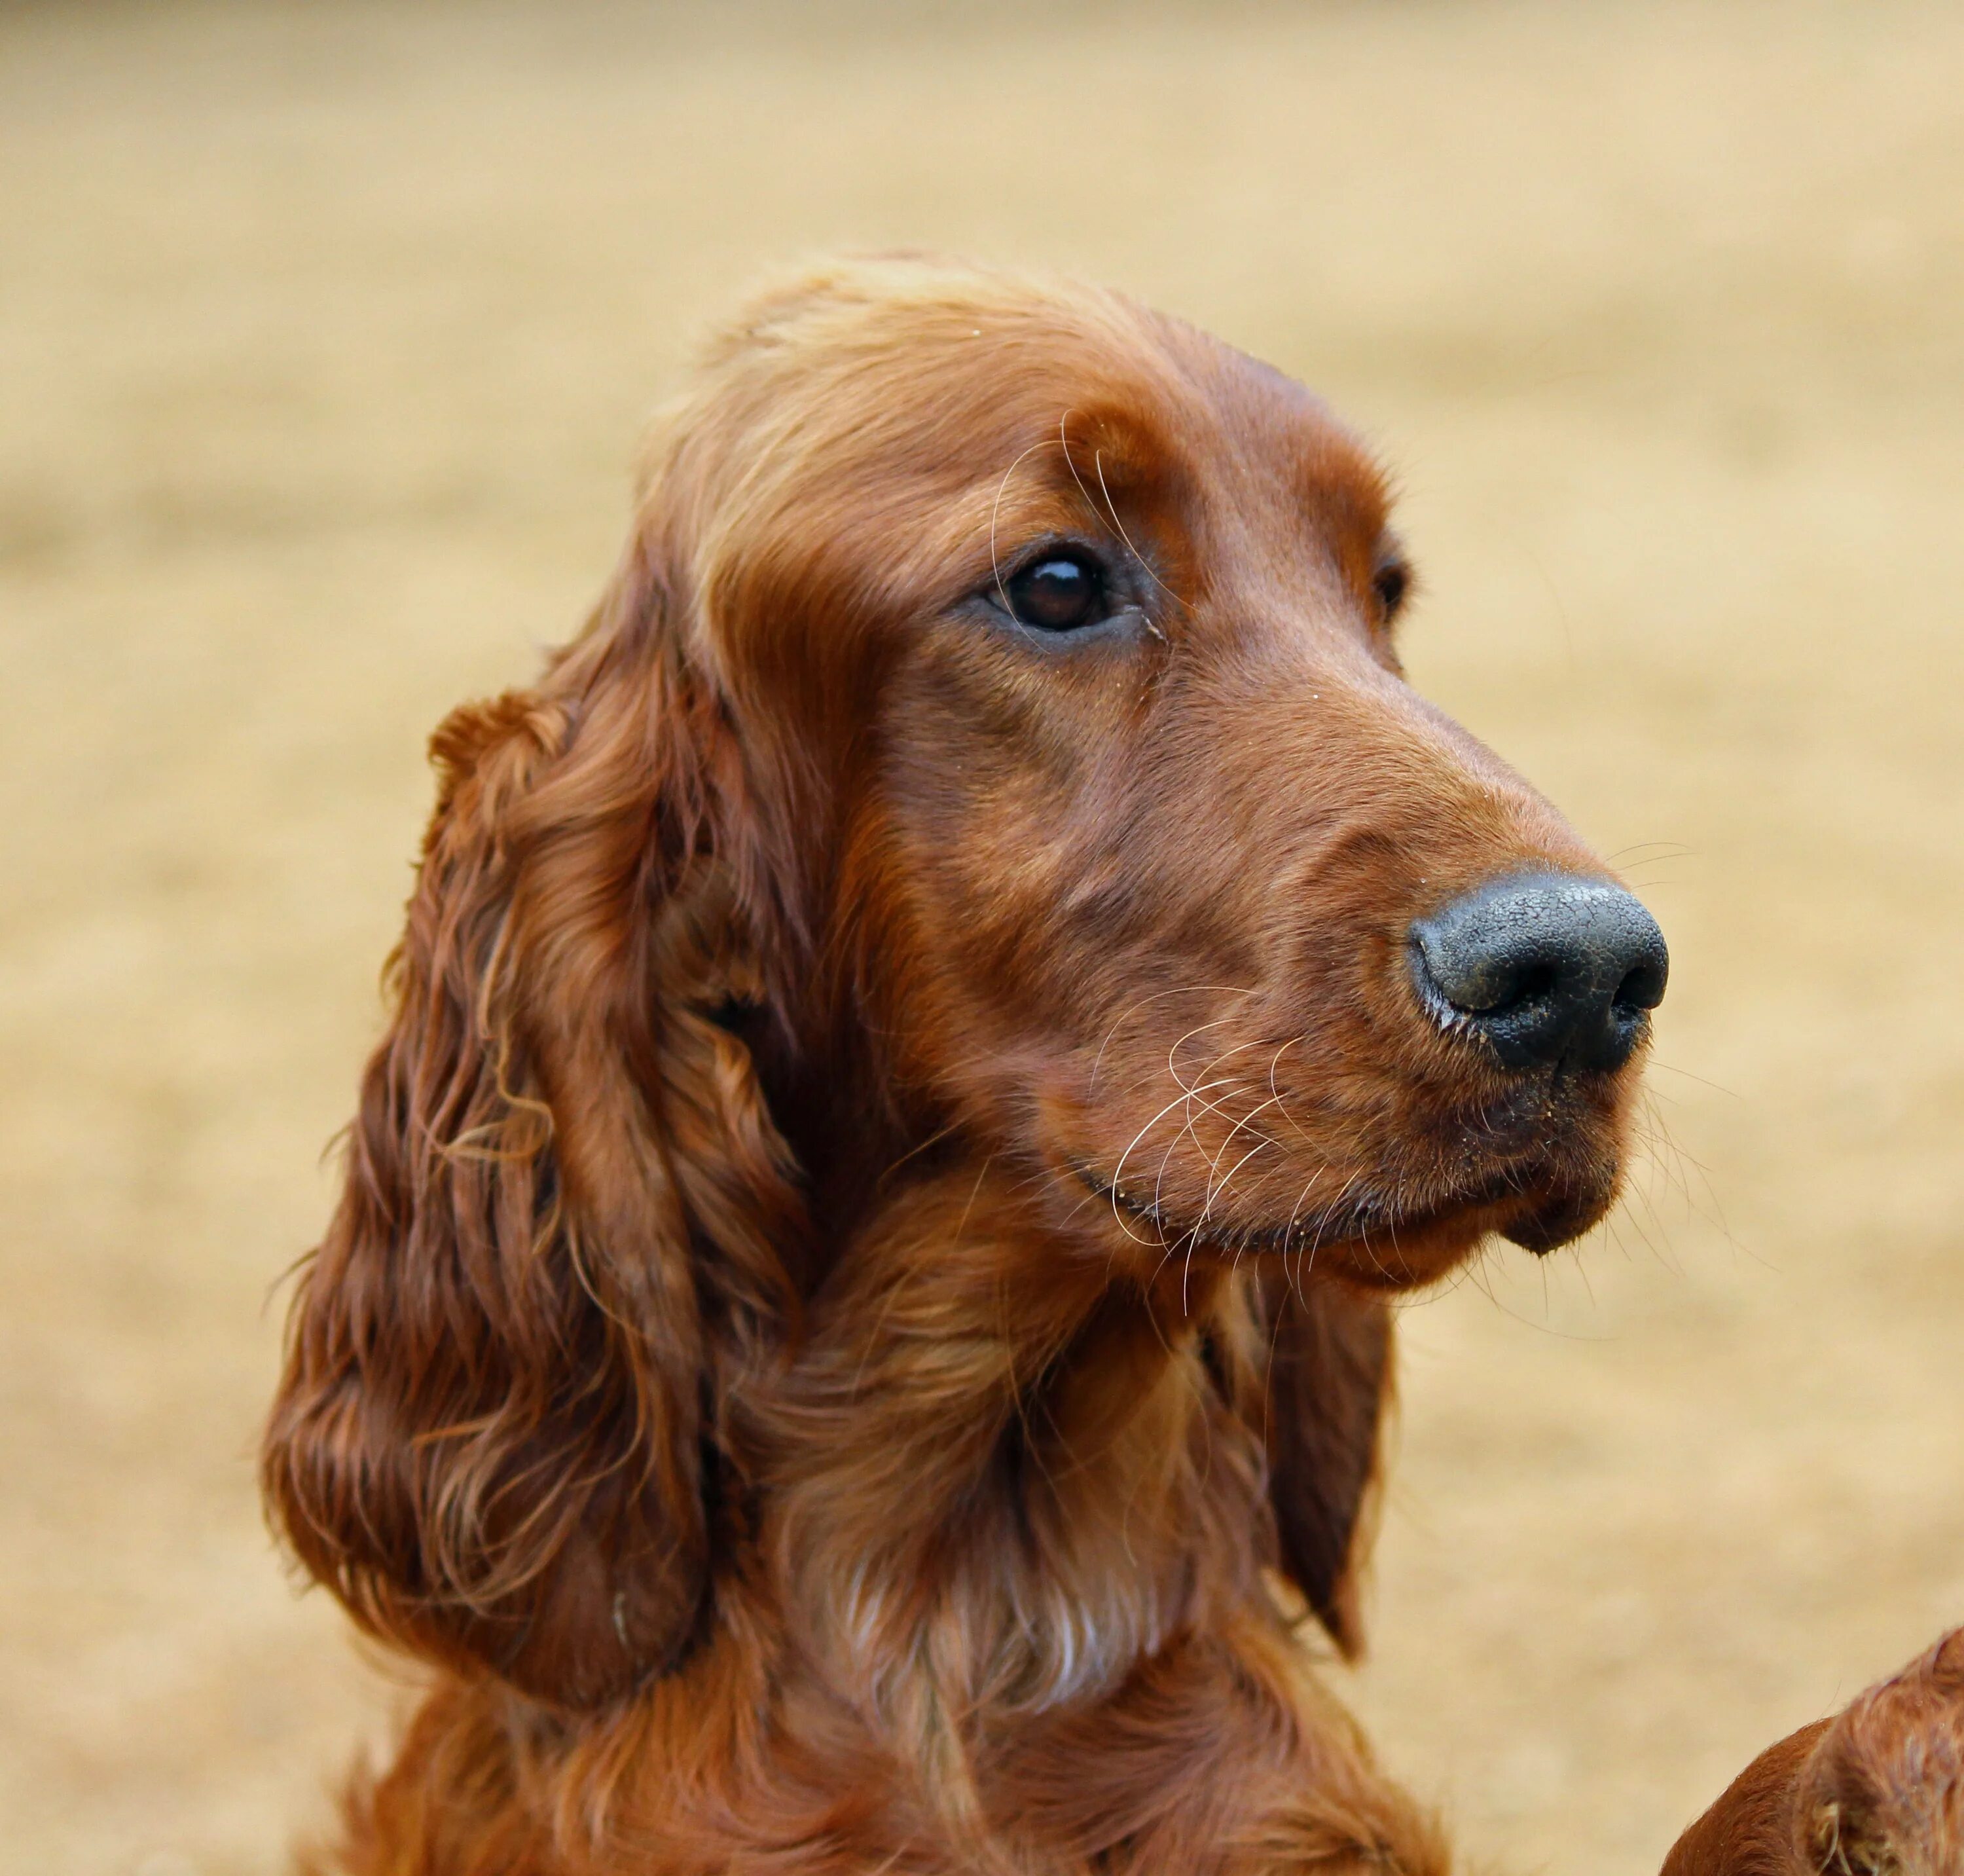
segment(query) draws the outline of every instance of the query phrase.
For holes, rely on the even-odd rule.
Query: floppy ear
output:
[[[1325,1280],[1295,1286],[1282,1269],[1263,1267],[1257,1290],[1269,1346],[1264,1422],[1272,1505],[1282,1565],[1346,1658],[1355,1659],[1363,1646],[1358,1577],[1369,1545],[1369,1501],[1378,1477],[1379,1440],[1392,1386],[1391,1313],[1382,1299]]]
[[[586,633],[554,660],[540,688],[454,713],[432,739],[440,787],[402,942],[390,964],[393,1021],[366,1071],[339,1208],[299,1287],[262,1471],[269,1508],[300,1561],[374,1633],[460,1670],[489,1668],[533,1697],[573,1709],[602,1702],[676,1660],[701,1623],[713,1538],[707,1475],[741,1466],[724,1408],[744,1368],[769,1359],[795,1295],[782,1254],[801,1232],[795,1168],[770,1119],[744,1046],[711,1019],[720,1006],[761,996],[741,903],[742,782],[728,728],[664,620],[657,583],[637,554]]]

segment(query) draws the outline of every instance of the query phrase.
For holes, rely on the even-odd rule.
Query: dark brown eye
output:
[[[1012,615],[1021,624],[1051,631],[1067,631],[1100,622],[1109,612],[1107,589],[1103,570],[1088,556],[1074,551],[1045,554],[1012,576],[1006,583],[1005,593]]]
[[[1409,567],[1401,560],[1389,559],[1380,564],[1374,573],[1372,584],[1378,604],[1382,622],[1388,624],[1394,620],[1404,604],[1412,580]]]

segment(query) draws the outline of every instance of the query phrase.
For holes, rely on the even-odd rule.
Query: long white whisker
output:
[[[1225,1190],[1234,1175],[1253,1155],[1273,1142],[1266,1139],[1257,1141],[1224,1176],[1211,1187],[1204,1202],[1201,1216],[1203,1220],[1211,1216],[1215,1199]]]
[[[1067,408],[1060,418],[1059,429],[1060,445],[1067,467],[1086,506],[1096,518],[1099,510],[1077,468],[1068,446],[1067,422],[1075,410]],[[1155,622],[1148,618],[1145,621],[1147,631],[1163,643],[1168,643],[1165,634]],[[1138,555],[1136,549],[1132,549],[1134,558],[1138,561],[1149,577],[1158,581],[1152,569]],[[1125,532],[1113,508],[1110,519],[1124,539]],[[1108,509],[1112,506],[1108,490],[1106,498]],[[1127,538],[1126,544],[1130,550],[1131,543]],[[1101,469],[1100,480],[1103,480]]]
[[[1047,445],[1048,438],[1025,448],[1005,470],[992,504],[989,534],[992,576],[1002,608],[1019,628],[1027,629],[1018,618],[1009,597],[1002,577],[997,551],[997,528],[1000,505],[1009,481],[1023,460]]]
[[[1161,579],[1133,543],[1118,516],[1102,467],[1102,451],[1094,451],[1094,465],[1113,526],[1128,548],[1150,580],[1185,611],[1191,614],[1192,608]],[[1155,634],[1164,641],[1164,634],[1154,628]]]
[[[1176,1066],[1177,1051],[1192,1037],[1223,1025],[1232,1020],[1231,1013],[1190,1029],[1176,1039],[1167,1051],[1167,1068],[1169,1075],[1179,1086],[1186,1086]],[[1201,1073],[1211,1074],[1220,1061],[1228,1058],[1224,1055],[1218,1057]]]
[[[1127,1005],[1110,1025],[1096,1058],[1088,1085],[1089,1091],[1095,1091],[1104,1055],[1119,1029],[1133,1013],[1154,1001],[1180,994],[1202,994],[1215,992],[1250,995],[1256,994],[1253,990],[1242,987],[1209,985],[1177,986],[1143,997]]]

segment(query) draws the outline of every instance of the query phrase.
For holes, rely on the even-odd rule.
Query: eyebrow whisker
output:
[[[1186,602],[1166,586],[1131,541],[1117,516],[1102,470],[1102,458],[1097,458],[1099,478],[1112,521],[1134,558],[1149,577],[1177,603],[1185,607]],[[1066,464],[1087,507],[1097,516],[1099,510],[1072,458],[1068,446],[1067,422],[1075,407],[1067,409],[1060,417],[1059,431],[1060,445]],[[1145,621],[1147,630],[1163,643],[1168,643],[1165,634],[1150,618]]]
[[[1007,594],[1000,569],[997,549],[997,531],[1000,505],[1009,481],[1024,460],[1047,444],[1047,439],[1031,445],[1017,456],[1006,468],[997,488],[991,509],[989,535],[992,575],[1000,605],[1013,624],[1025,629]]]
[[[1118,515],[1102,467],[1102,450],[1094,450],[1094,466],[1112,522],[1130,553],[1151,581],[1191,616],[1192,609],[1184,599],[1163,580],[1132,541]],[[1164,633],[1148,619],[1148,628],[1163,642],[1167,642]]]

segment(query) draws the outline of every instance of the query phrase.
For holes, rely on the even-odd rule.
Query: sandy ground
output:
[[[1964,985],[1958,721],[1964,684],[1964,14],[1948,6],[1346,6],[754,11],[345,6],[66,6],[0,12],[0,1870],[152,1876],[269,1870],[390,1698],[323,1601],[290,1592],[259,1526],[247,1458],[277,1351],[269,1286],[316,1231],[329,1193],[320,1151],[348,1110],[427,792],[421,739],[450,702],[509,680],[578,618],[615,548],[634,432],[702,322],[762,267],[832,244],[926,243],[1061,266],[1136,288],[1324,387],[1397,466],[1428,589],[1410,642],[1417,679],[1539,779],[1648,894],[1676,958],[1652,1086],[1670,1141],[1615,1225],[1545,1268],[1512,1251],[1407,1316],[1403,1449],[1380,1547],[1372,1662],[1346,1685],[1395,1767],[1448,1807],[1471,1857],[1503,1869],[1637,1876],[1747,1756],[1964,1618]]]

